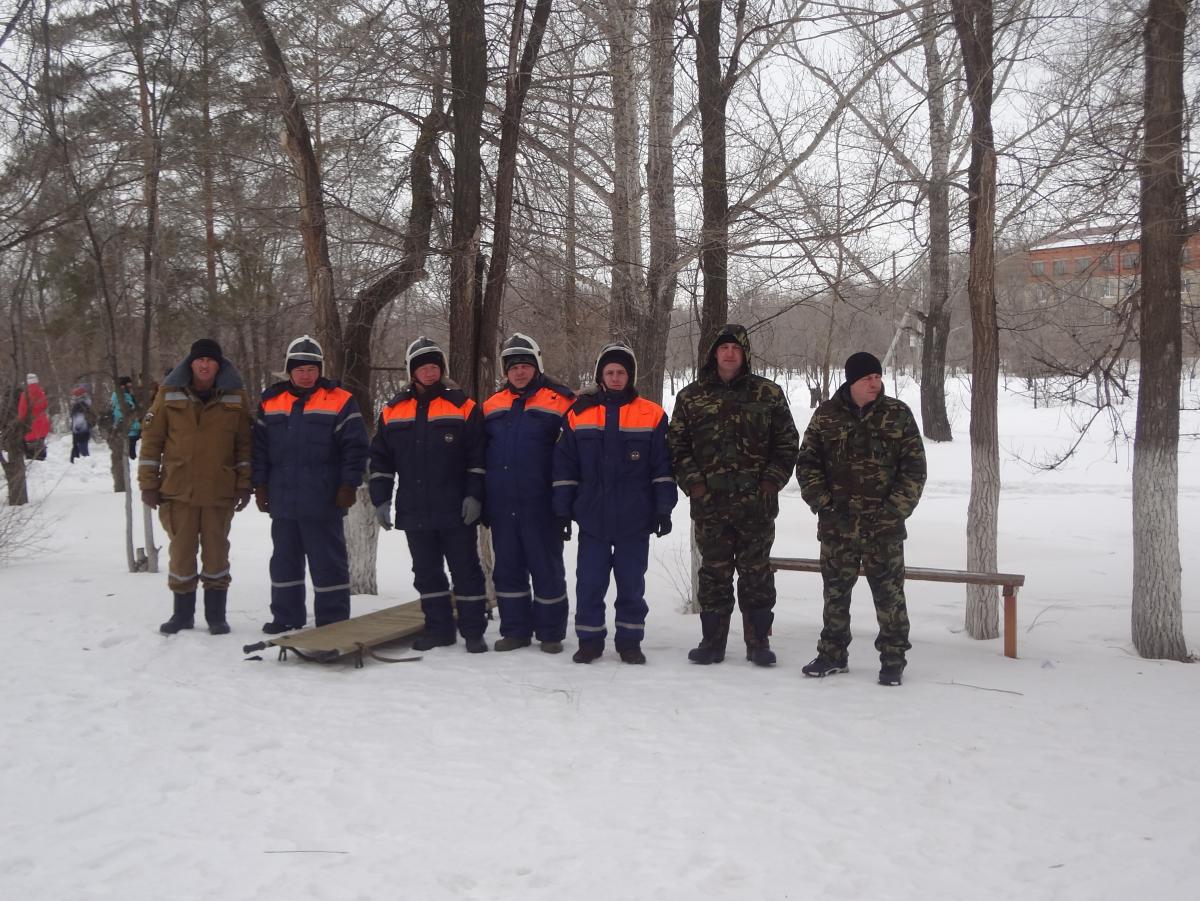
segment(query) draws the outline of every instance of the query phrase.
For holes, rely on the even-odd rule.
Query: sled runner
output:
[[[290,650],[303,660],[328,663],[353,655],[355,668],[363,667],[365,657],[389,663],[420,661],[420,656],[393,658],[379,655],[374,648],[419,633],[425,624],[419,601],[412,601],[324,626],[279,635],[260,642],[244,646],[243,653],[248,654],[274,646],[279,648],[279,660],[285,660]]]

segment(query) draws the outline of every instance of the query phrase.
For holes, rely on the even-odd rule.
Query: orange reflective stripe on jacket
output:
[[[468,398],[461,407],[441,396],[432,398],[428,406],[427,421],[448,420],[456,420],[465,422],[475,407],[475,402]],[[418,400],[414,397],[402,400],[394,404],[384,407],[381,416],[384,426],[401,422],[412,422],[416,419]]]
[[[307,399],[304,406],[304,414],[338,414],[351,396],[349,392],[340,388],[325,389],[321,388],[313,392]],[[262,413],[266,415],[279,414],[290,415],[297,399],[290,391],[283,391],[262,403]]]
[[[573,402],[573,398],[569,398],[548,387],[542,387],[527,399],[524,409],[561,416],[569,409]],[[503,390],[494,394],[485,401],[483,411],[485,417],[508,411],[519,396],[510,390]]]
[[[662,409],[654,403],[641,398],[635,398],[632,402],[620,407],[619,429],[623,432],[652,432],[658,424],[663,415]],[[579,412],[572,411],[568,416],[568,424],[573,430],[604,429],[606,422],[606,407],[601,403]]]

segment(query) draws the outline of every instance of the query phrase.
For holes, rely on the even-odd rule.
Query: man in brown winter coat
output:
[[[251,410],[240,376],[215,340],[204,338],[192,344],[188,357],[167,375],[143,421],[142,443],[138,466],[138,479],[143,503],[159,510],[160,520],[169,538],[169,583],[174,599],[173,616],[159,627],[167,635],[193,628],[197,585],[203,581],[205,592],[205,614],[211,635],[229,633],[225,610],[230,574],[228,537],[233,515],[248,506],[251,484]],[[201,555],[201,569],[196,566],[197,549]]]

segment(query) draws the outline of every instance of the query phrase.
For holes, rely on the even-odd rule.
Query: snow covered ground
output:
[[[1004,451],[999,568],[1029,576],[1019,603],[1019,660],[1004,658],[999,640],[976,642],[963,634],[963,587],[910,583],[913,649],[902,688],[877,686],[872,609],[865,583],[857,590],[849,675],[806,681],[799,668],[812,657],[820,622],[820,579],[812,574],[780,574],[773,670],[756,669],[734,652],[722,666],[696,667],[685,660],[700,635],[697,618],[678,612],[686,573],[687,506],[677,509],[675,532],[652,544],[646,667],[622,665],[611,651],[590,667],[556,656],[529,650],[469,657],[460,644],[398,667],[371,662],[363,669],[242,658],[268,614],[269,521],[251,508],[235,518],[229,637],[210,637],[203,629],[163,638],[156,627],[170,612],[164,576],[125,573],[121,497],[110,492],[106,451],[68,467],[69,438],[58,438],[32,475],[41,549],[0,567],[0,630],[7,650],[0,769],[0,897],[15,899],[531,899],[1192,899],[1200,896],[1200,666],[1139,659],[1130,643],[1130,448],[1093,434],[1065,469],[1037,473],[1018,461],[1070,445],[1070,410],[1040,409],[1005,391],[999,420]],[[910,528],[910,564],[962,567],[969,478],[966,400],[954,384],[951,405],[957,441],[928,448],[932,477]],[[1185,438],[1180,467],[1185,630],[1191,650],[1200,650],[1200,585],[1192,551],[1200,538],[1200,447]],[[359,613],[411,599],[409,563],[401,535],[382,536],[381,596],[354,598]],[[815,556],[815,523],[793,483],[784,493],[776,555]],[[794,390],[798,424],[807,422],[806,392]],[[1183,432],[1200,432],[1200,414],[1190,412]],[[915,385],[905,382],[900,394],[916,408]]]

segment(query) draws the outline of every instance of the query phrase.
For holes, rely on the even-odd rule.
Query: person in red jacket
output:
[[[26,387],[21,396],[18,406],[18,418],[29,425],[23,439],[26,459],[46,460],[45,442],[50,430],[50,421],[48,413],[48,400],[36,374],[30,372],[26,377]]]

